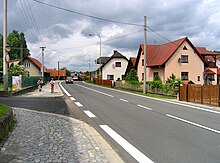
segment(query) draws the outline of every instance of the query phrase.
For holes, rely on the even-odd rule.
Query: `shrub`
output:
[[[135,69],[132,68],[130,72],[126,77],[125,79],[127,82],[138,81],[138,77]]]

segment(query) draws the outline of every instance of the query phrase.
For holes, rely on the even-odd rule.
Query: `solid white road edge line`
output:
[[[166,114],[166,116],[167,116],[174,119],[187,123],[201,128],[214,132],[218,134],[220,134],[220,131],[207,127],[193,122],[186,120],[180,118],[169,114]]]
[[[130,101],[120,98],[120,100],[125,102],[129,102]]]
[[[76,99],[74,97],[70,97],[70,100],[75,101]]]
[[[71,96],[65,89],[61,84],[61,81],[59,84],[61,88],[65,93],[69,98]]]
[[[93,113],[88,110],[85,110],[84,113],[87,114],[88,117],[92,118],[96,117]]]
[[[113,130],[108,126],[106,125],[100,125],[101,128],[111,137],[122,147],[135,159],[139,162],[142,163],[155,163],[151,160],[136,148],[126,140]]]
[[[137,104],[139,105],[136,106],[138,106],[145,109],[150,110],[154,110],[145,106]]]
[[[106,93],[95,90],[81,85],[77,84],[76,85],[87,89],[101,94],[111,97],[115,97],[114,96]]]
[[[79,107],[83,107],[83,105],[79,102],[75,102],[75,104]]]

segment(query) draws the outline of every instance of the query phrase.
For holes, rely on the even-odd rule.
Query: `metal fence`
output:
[[[180,91],[179,98],[181,101],[185,101],[198,103],[211,105],[216,106],[220,106],[219,99],[220,101],[220,94],[219,96],[220,90],[220,86],[218,85],[203,85],[191,84],[187,84],[189,85],[184,85],[180,86]]]

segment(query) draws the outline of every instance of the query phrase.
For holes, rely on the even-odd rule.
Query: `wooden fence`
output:
[[[220,106],[220,101],[219,103],[220,97],[219,93],[220,93],[219,89],[220,89],[219,85],[203,85],[191,84],[187,84],[189,85],[184,85],[180,86],[180,90],[179,97],[180,101],[185,101],[198,103],[211,105],[216,106]]]
[[[108,86],[112,87],[112,81],[110,80],[101,80],[97,79],[96,81],[95,79],[95,84],[106,86]]]

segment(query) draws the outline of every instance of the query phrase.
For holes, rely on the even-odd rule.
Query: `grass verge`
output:
[[[7,114],[9,111],[9,107],[7,105],[0,103],[0,118],[6,115],[7,115]]]

